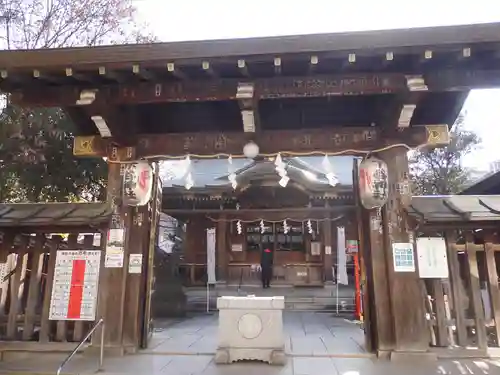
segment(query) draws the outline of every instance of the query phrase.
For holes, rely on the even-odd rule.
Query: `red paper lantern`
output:
[[[359,178],[360,200],[364,208],[369,209],[381,208],[388,200],[388,165],[383,161],[374,157],[370,157],[361,161],[359,165]]]

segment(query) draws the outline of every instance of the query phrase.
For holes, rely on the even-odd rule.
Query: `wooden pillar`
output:
[[[323,221],[323,238],[324,240],[323,263],[324,281],[328,283],[333,283],[333,274],[332,270],[333,264],[333,250],[335,246],[333,242],[332,229],[332,221],[328,220]],[[330,219],[330,215],[325,215],[326,219]],[[329,249],[327,252],[327,248]]]
[[[380,154],[380,158],[388,164],[389,186],[388,194],[389,199],[382,212],[384,235],[384,247],[387,264],[387,278],[389,282],[389,288],[393,322],[395,344],[394,351],[409,352],[415,352],[426,351],[429,346],[428,330],[426,325],[424,303],[422,296],[421,284],[417,272],[394,272],[392,244],[397,243],[404,243],[413,242],[413,236],[408,229],[407,218],[403,205],[404,198],[398,188],[398,184],[408,177],[408,167],[407,150],[403,148],[393,148]],[[416,258],[414,248],[414,260]]]
[[[228,271],[228,260],[227,237],[227,233],[228,223],[226,220],[226,214],[222,212],[219,216],[219,221],[217,222],[216,233],[216,246],[217,268],[217,281],[227,281]]]
[[[366,249],[364,252],[365,265],[367,273],[369,300],[369,310],[370,328],[373,333],[374,345],[377,350],[383,352],[394,349],[394,335],[392,321],[392,315],[390,305],[390,297],[387,276],[388,255],[384,248],[383,233],[383,229],[381,215],[377,210],[368,211],[368,219],[365,223],[368,231]]]
[[[108,156],[108,170],[107,201],[113,207],[113,212],[110,224],[110,228],[124,230],[124,263],[122,268],[104,268],[105,249],[104,245],[101,266],[98,303],[98,317],[104,318],[105,328],[105,343],[106,349],[121,355],[125,352],[123,337],[124,318],[128,313],[129,306],[125,304],[127,281],[127,274],[129,251],[127,251],[129,245],[131,218],[131,209],[127,207],[123,207],[121,198],[122,190],[122,185],[121,164],[112,161],[125,160],[133,157],[133,153],[128,149],[121,149],[113,148]],[[99,337],[99,334],[94,337]]]
[[[131,209],[129,214],[131,215],[130,225],[128,233],[128,240],[126,248],[126,262],[127,266],[126,270],[124,309],[125,311],[123,325],[123,338],[122,345],[129,351],[133,351],[137,348],[141,338],[141,318],[143,305],[141,295],[144,291],[143,277],[147,274],[145,268],[148,264],[147,260],[148,253],[147,248],[149,244],[147,240],[151,224],[149,216],[149,206],[144,206]],[[130,273],[128,269],[131,255],[135,258],[138,256],[142,256],[142,268],[141,273]]]

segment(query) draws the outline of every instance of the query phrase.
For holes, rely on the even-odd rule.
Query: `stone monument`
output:
[[[283,317],[284,296],[272,297],[260,297],[250,296],[244,297],[224,296],[217,299],[217,307],[219,311],[218,346],[215,358],[215,363],[230,363],[240,360],[257,360],[276,365],[284,365],[286,361],[284,346]]]

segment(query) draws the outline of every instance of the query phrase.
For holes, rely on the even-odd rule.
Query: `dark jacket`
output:
[[[264,268],[268,268],[272,267],[273,263],[273,251],[270,249],[264,249],[261,256],[261,267]]]

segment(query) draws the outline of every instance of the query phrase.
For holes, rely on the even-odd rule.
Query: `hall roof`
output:
[[[204,160],[191,160],[191,172],[194,184],[193,189],[201,189],[215,187],[226,187],[231,188],[230,183],[227,178],[229,165],[227,159],[206,159]],[[184,188],[185,171],[182,166],[182,161],[177,161],[170,164],[171,168],[168,167],[169,163],[162,163],[161,170],[162,183],[164,188]],[[347,156],[336,156],[329,159],[340,186],[352,187],[352,179],[353,157]],[[293,164],[302,165],[304,169],[318,174],[317,186],[327,188],[328,186],[323,174],[323,166],[322,168],[323,157],[310,156],[312,157],[291,158]],[[233,171],[243,173],[255,163],[248,159],[233,159]],[[254,178],[258,178],[258,173],[267,173],[266,170],[258,168],[252,174]],[[288,161],[285,157],[284,162]]]
[[[490,173],[485,176],[477,181],[472,185],[463,190],[459,195],[475,195],[479,194],[484,195],[496,194],[500,194],[500,171],[495,173]]]
[[[449,46],[480,42],[484,43],[500,41],[500,23],[415,28],[303,35],[253,38],[157,43],[107,46],[5,51],[0,52],[0,66],[5,69],[10,68],[22,69],[35,67],[40,68],[56,66],[65,66],[116,63],[134,63],[145,60],[162,62],[166,60],[193,59],[227,56],[237,57],[249,54],[262,57],[268,54],[282,54],[366,50],[373,53],[380,49],[395,48],[409,50],[420,47],[437,46]]]
[[[8,203],[0,204],[0,228],[5,227],[14,227],[18,228],[29,227],[41,228],[44,227],[64,227],[66,228],[84,226],[99,226],[108,222],[110,218],[112,210],[108,204],[104,203]]]
[[[453,195],[451,196],[419,196],[413,197],[411,205],[408,210],[409,214],[426,223],[446,223],[492,221],[500,221],[500,195]]]
[[[0,51],[1,88],[10,90],[25,86],[36,81],[50,87],[72,84],[85,86],[89,81],[118,82],[149,79],[153,72],[156,77],[180,77],[178,68],[167,69],[169,63],[184,70],[181,75],[193,78],[204,78],[214,68],[219,78],[241,77],[241,70],[245,69],[250,77],[272,77],[275,66],[280,67],[284,76],[300,75],[310,71],[310,63],[318,65],[316,73],[329,74],[333,71],[346,70],[350,72],[378,72],[404,71],[409,74],[416,73],[407,70],[417,70],[421,73],[429,68],[438,66],[447,69],[451,65],[463,64],[464,60],[459,58],[464,48],[473,48],[472,57],[467,64],[474,64],[480,68],[495,68],[496,55],[500,42],[500,23],[482,24],[336,33],[223,40],[214,40],[107,46],[28,50]],[[345,64],[349,54],[357,55],[356,64]],[[429,65],[429,59],[422,56],[429,51],[434,51],[436,56]],[[390,53],[395,64],[389,67],[386,53]],[[116,72],[123,75],[120,80],[116,78]],[[276,58],[280,59],[280,64],[276,65]]]

